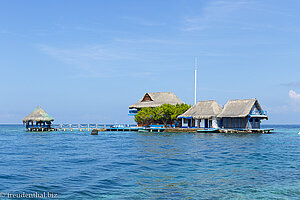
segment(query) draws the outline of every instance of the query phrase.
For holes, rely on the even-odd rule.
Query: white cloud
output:
[[[139,25],[146,26],[163,26],[167,24],[161,21],[155,21],[147,19],[144,19],[140,17],[133,17],[126,16],[122,17],[122,18],[128,21]]]
[[[77,75],[73,76],[76,78],[87,78],[120,77],[143,77],[152,75],[152,71],[147,71],[139,72],[134,70],[134,65],[131,67],[123,68],[121,63],[125,61],[129,62],[140,61],[140,59],[136,52],[129,52],[121,48],[115,48],[112,46],[96,45],[84,46],[80,48],[62,48],[54,47],[46,45],[38,45],[38,48],[45,54],[64,63],[68,64],[68,67],[72,67],[77,69]]]
[[[282,16],[285,17],[283,21],[289,20],[294,21],[295,17],[299,17],[289,14],[292,12],[289,10],[284,10],[284,8],[279,8],[263,2],[258,1],[240,0],[241,1],[233,0],[217,0],[213,1],[207,1],[206,5],[199,12],[199,13],[193,16],[186,16],[184,20],[184,24],[183,31],[199,31],[203,30],[220,28],[223,29],[251,30],[253,31],[265,29],[270,30],[276,31],[293,32],[299,32],[300,30],[298,26],[294,25],[289,25],[279,22],[271,21],[268,19],[272,19],[275,17],[280,17],[281,20]],[[259,16],[264,18],[260,20]]]
[[[129,43],[137,43],[144,44],[148,43],[153,44],[184,44],[186,43],[177,42],[170,40],[159,39],[151,38],[135,39],[126,39],[116,38],[115,40],[116,42]]]
[[[118,50],[109,48],[104,46],[98,45],[94,45],[86,46],[79,48],[70,49],[66,48],[58,48],[45,45],[39,45],[40,49],[45,53],[51,56],[68,63],[82,63],[82,61],[86,62],[87,61],[99,61],[116,60],[131,59],[137,56],[134,55],[120,50]]]
[[[300,87],[300,81],[296,81],[287,83],[280,84],[283,86],[290,87],[295,87],[293,88],[298,87]]]
[[[300,94],[296,93],[294,90],[290,90],[289,93],[289,97],[294,100],[300,100]]]
[[[243,9],[248,7],[249,6],[249,2],[245,1],[212,1],[205,6],[201,13],[201,15],[192,17],[190,16],[185,18],[185,26],[184,31],[191,31],[202,30],[211,28],[216,27],[232,25],[238,22],[236,19],[235,15],[240,13]]]

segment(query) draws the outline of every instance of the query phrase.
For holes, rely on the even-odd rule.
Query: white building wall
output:
[[[195,121],[195,127],[202,128],[206,127],[205,126],[205,119],[191,119]],[[215,128],[219,128],[218,125],[218,121],[215,117],[213,120],[212,118],[212,127]],[[182,119],[182,127],[188,127],[188,122],[189,120],[182,118],[181,121]]]
[[[201,119],[200,126],[200,128],[204,128],[205,126],[205,120],[203,119]]]
[[[213,119],[212,122],[213,129],[214,128],[218,128],[218,123],[217,119]]]
[[[199,127],[200,123],[201,122],[197,119],[195,119],[195,127]]]
[[[184,120],[185,121],[183,117],[182,120],[182,127],[188,127],[188,121],[187,119],[185,124]]]

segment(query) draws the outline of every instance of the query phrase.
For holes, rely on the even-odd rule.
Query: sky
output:
[[[97,0],[50,0],[46,1],[34,0],[21,1],[11,0],[0,0],[0,89],[1,93],[0,116],[0,123],[22,123],[22,118],[29,114],[38,104],[55,118],[55,123],[133,123],[133,117],[128,116],[128,106],[137,102],[147,92],[173,92],[185,103],[193,104],[194,96],[194,58],[198,58],[198,79],[197,100],[215,100],[222,106],[230,99],[240,99],[257,98],[262,106],[269,113],[269,120],[263,123],[276,124],[300,124],[300,1],[249,0],[151,0],[117,0],[111,1]]]

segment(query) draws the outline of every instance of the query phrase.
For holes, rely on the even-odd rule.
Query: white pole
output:
[[[197,57],[195,57],[195,87],[194,96],[195,94],[194,99],[194,104],[198,103],[197,102]]]

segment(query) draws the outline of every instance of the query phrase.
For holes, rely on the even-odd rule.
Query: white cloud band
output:
[[[294,90],[290,90],[289,93],[289,97],[294,100],[300,100],[300,94],[297,94]]]

